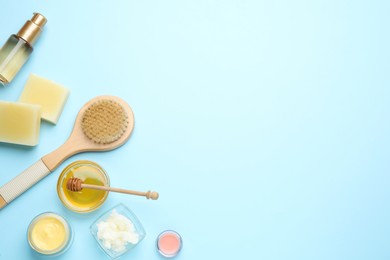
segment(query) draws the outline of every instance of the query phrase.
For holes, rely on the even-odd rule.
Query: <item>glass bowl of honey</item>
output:
[[[94,162],[86,160],[81,160],[79,161],[75,161],[64,168],[59,177],[57,184],[57,193],[64,206],[70,210],[79,213],[89,213],[99,208],[105,201],[108,195],[108,191],[89,189],[85,188],[80,191],[75,192],[67,189],[67,183],[70,178],[79,178],[83,183],[104,186],[110,186],[109,176],[101,166]]]

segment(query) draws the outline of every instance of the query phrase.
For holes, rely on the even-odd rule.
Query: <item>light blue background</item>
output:
[[[71,131],[77,112],[86,101],[98,95],[107,94],[120,96],[133,107],[136,123],[132,137],[126,145],[112,152],[79,154],[65,161],[56,171],[0,212],[0,259],[28,259],[33,257],[26,240],[26,229],[34,216],[45,211],[55,211],[67,217],[75,229],[74,245],[60,259],[101,259],[105,257],[89,233],[89,226],[99,214],[119,203],[127,204],[140,219],[147,232],[147,238],[124,259],[161,259],[155,248],[155,238],[164,229],[175,229],[183,236],[184,247],[177,259],[390,259],[389,157],[390,151],[390,81],[389,77],[390,63],[390,0],[319,0],[315,1],[209,0],[125,1],[91,0],[9,1],[1,0],[0,38],[3,42],[37,11],[47,16],[48,22],[31,58],[9,87],[0,89],[0,100],[17,101],[30,72],[35,73],[69,87],[71,94],[57,126],[42,122],[39,146],[30,148],[0,143],[0,185],[4,184],[31,164],[63,143]],[[55,188],[59,174],[66,165],[78,159],[96,160],[110,174],[112,186],[142,190],[154,189],[160,192],[161,198],[156,201],[112,193],[102,208],[90,215],[77,215],[64,208],[58,199]]]

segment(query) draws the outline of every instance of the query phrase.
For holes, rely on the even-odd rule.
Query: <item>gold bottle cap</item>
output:
[[[17,36],[23,39],[31,45],[33,45],[39,36],[41,32],[44,25],[46,24],[47,20],[44,16],[38,13],[34,13],[33,17],[25,23],[23,27],[21,28],[17,34]]]

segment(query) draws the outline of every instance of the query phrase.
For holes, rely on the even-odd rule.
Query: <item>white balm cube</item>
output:
[[[37,145],[39,140],[40,125],[41,117],[41,107],[37,105],[24,104],[20,103],[0,101],[0,142],[4,142],[24,145],[33,146]]]
[[[40,105],[42,108],[42,113],[41,118],[54,124],[57,123],[65,104],[69,94],[69,90],[51,81],[33,74],[31,74],[19,99],[20,102],[31,104]]]

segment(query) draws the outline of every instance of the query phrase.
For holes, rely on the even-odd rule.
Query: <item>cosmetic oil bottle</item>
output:
[[[32,52],[33,50],[33,45],[38,38],[41,32],[43,27],[47,22],[46,18],[42,15],[38,13],[34,13],[33,17],[25,23],[23,27],[19,31],[16,35],[14,34],[10,36],[8,40],[0,50],[0,84],[5,85],[11,82],[12,80],[27,60]]]

